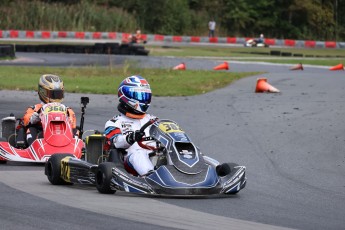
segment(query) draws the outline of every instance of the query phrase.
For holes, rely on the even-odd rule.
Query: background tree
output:
[[[0,0],[0,29],[5,30],[15,29],[22,30],[52,30],[95,31],[114,31],[132,33],[139,28],[145,33],[172,35],[207,36],[208,30],[207,23],[213,17],[217,23],[216,30],[216,36],[258,37],[261,32],[268,38],[291,39],[334,40],[345,41],[345,0],[222,0],[124,0]]]

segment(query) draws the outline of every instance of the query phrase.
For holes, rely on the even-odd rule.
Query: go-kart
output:
[[[5,163],[8,161],[45,163],[53,154],[63,154],[67,153],[71,154],[77,158],[81,158],[82,156],[85,144],[81,138],[83,131],[84,116],[86,105],[89,100],[87,97],[82,97],[81,103],[82,113],[79,130],[80,131],[79,135],[73,131],[68,118],[66,106],[60,103],[48,103],[42,106],[39,112],[42,125],[42,130],[39,132],[38,137],[31,145],[27,145],[25,138],[25,130],[22,124],[22,119],[16,119],[12,113],[9,117],[2,119],[2,137],[0,140],[0,163]]]
[[[244,44],[245,47],[269,47],[269,45],[268,44],[264,42],[259,40],[260,39],[251,39],[247,40]]]
[[[72,155],[68,154],[54,155],[46,162],[45,169],[45,173],[48,179],[53,185],[64,184],[71,184],[75,183],[96,185],[97,189],[100,193],[111,194],[115,193],[117,190],[131,193],[173,196],[190,196],[224,194],[235,194],[245,187],[246,183],[245,166],[240,166],[234,163],[227,163],[221,164],[217,161],[202,154],[198,148],[193,144],[185,132],[180,128],[176,122],[169,120],[151,120],[142,127],[141,132],[150,126],[149,132],[150,136],[144,138],[137,143],[142,147],[152,151],[149,155],[151,160],[154,165],[155,170],[144,176],[139,176],[125,163],[126,152],[122,150],[114,148],[107,152],[99,153],[98,158],[99,162],[95,164],[79,159]]]

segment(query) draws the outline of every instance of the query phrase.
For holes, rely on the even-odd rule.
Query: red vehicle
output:
[[[68,153],[73,155],[78,158],[82,158],[82,151],[85,146],[83,140],[81,139],[83,122],[84,109],[88,101],[88,97],[86,104],[84,99],[84,105],[82,99],[82,116],[80,128],[81,132],[79,136],[74,134],[67,115],[67,110],[65,105],[58,103],[49,103],[44,105],[41,110],[40,115],[42,126],[42,132],[38,136],[38,137],[30,146],[20,147],[16,146],[17,129],[13,130],[13,133],[8,132],[8,127],[4,127],[4,118],[3,121],[3,128],[2,132],[3,136],[0,140],[0,163],[6,163],[7,161],[28,162],[33,162],[44,163],[54,154],[64,154]],[[21,121],[12,116],[5,118],[6,123],[12,122]],[[7,133],[4,138],[4,133],[7,129]]]

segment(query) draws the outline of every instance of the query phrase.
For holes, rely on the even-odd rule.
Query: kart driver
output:
[[[257,40],[256,38],[256,43],[263,43],[264,41],[264,35],[262,34],[260,34],[260,36]]]
[[[28,107],[25,114],[24,113],[23,122],[24,130],[26,130],[26,137],[27,145],[31,145],[33,141],[37,138],[39,131],[42,130],[42,125],[40,121],[39,114],[43,105],[47,103],[53,102],[57,102],[61,103],[64,98],[64,85],[62,79],[58,76],[50,74],[45,74],[40,77],[38,87],[38,93],[41,103]],[[67,115],[68,113],[70,123],[74,131],[76,132],[76,117],[74,112],[71,108],[67,107]],[[22,143],[17,143],[18,145],[25,146],[24,141],[24,137],[22,137],[22,141],[18,138]]]
[[[133,43],[144,43],[145,45],[146,41],[146,39],[145,41],[141,33],[141,30],[137,29],[136,32],[136,34],[130,35],[129,38],[130,42]]]
[[[149,83],[141,76],[136,75],[128,77],[122,81],[118,89],[118,93],[119,103],[117,108],[120,113],[105,123],[106,148],[110,148],[113,144],[114,148],[126,149],[127,153],[125,160],[125,166],[130,166],[126,168],[132,169],[131,171],[135,170],[134,175],[137,173],[141,176],[147,175],[153,171],[154,167],[150,160],[148,155],[150,151],[142,148],[138,145],[137,141],[141,140],[144,135],[145,137],[145,132],[140,132],[140,128],[151,119],[157,118],[146,113],[150,105],[151,99],[151,91]],[[148,128],[144,131],[148,132]]]

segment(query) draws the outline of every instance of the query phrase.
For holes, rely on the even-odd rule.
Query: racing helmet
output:
[[[149,83],[142,77],[138,75],[134,75],[129,77],[128,77],[122,81],[118,89],[118,98],[122,107],[128,112],[138,114],[145,114],[148,109],[150,105],[151,99],[151,95],[152,95]]]
[[[40,100],[45,103],[54,102],[62,102],[62,101],[64,97],[64,85],[62,80],[59,76],[50,74],[45,74],[40,77],[38,87],[38,92]]]

